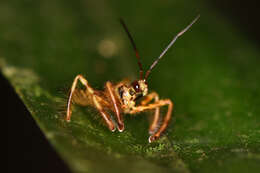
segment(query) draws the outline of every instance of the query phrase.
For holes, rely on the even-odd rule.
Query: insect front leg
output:
[[[109,94],[109,96],[111,100],[113,105],[114,111],[115,112],[118,124],[118,126],[117,127],[119,132],[122,132],[124,129],[124,125],[122,117],[120,113],[120,109],[118,105],[118,101],[116,99],[113,87],[111,83],[112,82],[107,81],[109,82],[106,82],[106,87]]]
[[[159,124],[160,109],[161,108],[157,107],[156,106],[154,115],[153,120],[149,128],[149,134],[154,134],[155,131]],[[146,105],[154,99],[155,102],[159,101],[159,97],[157,93],[155,92],[153,92],[149,94],[145,97],[145,99],[141,101],[141,105],[144,106]]]
[[[149,143],[153,142],[153,141],[158,139],[161,135],[161,134],[167,127],[169,123],[171,118],[171,114],[173,109],[173,102],[169,99],[165,99],[167,100],[160,100],[154,103],[150,104],[146,106],[140,106],[134,107],[134,108],[130,113],[130,114],[134,114],[140,112],[151,109],[155,109],[155,108],[163,106],[168,105],[168,110],[166,116],[164,118],[163,123],[157,132],[149,137]]]

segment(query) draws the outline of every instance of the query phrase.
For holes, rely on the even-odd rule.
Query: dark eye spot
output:
[[[129,93],[132,97],[135,93],[136,92],[132,90],[132,89],[130,89]]]
[[[122,86],[118,88],[118,91],[121,98],[123,97],[123,91],[124,93],[123,86]]]
[[[136,92],[140,92],[140,87],[138,81],[134,81],[132,84],[132,86]]]

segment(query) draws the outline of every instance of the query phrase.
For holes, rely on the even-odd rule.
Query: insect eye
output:
[[[138,81],[134,81],[132,84],[133,87],[136,92],[140,92],[140,87]]]

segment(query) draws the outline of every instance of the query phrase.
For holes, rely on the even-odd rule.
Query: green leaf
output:
[[[108,2],[104,1],[57,1],[32,1],[1,2],[0,9],[1,56],[0,63],[2,72],[12,85],[49,141],[69,166],[73,172],[149,172],[246,172],[257,172],[260,168],[259,164],[260,158],[260,84],[259,49],[227,21],[213,10],[204,5],[183,0],[179,2],[157,1],[146,2],[138,1],[125,2],[113,1]],[[67,123],[64,119],[64,113],[59,109],[66,106],[65,96],[67,92],[59,93],[60,88],[69,88],[76,74],[83,74],[94,88],[102,89],[105,81],[109,80],[115,82],[127,77],[131,79],[138,75],[138,70],[135,57],[128,40],[117,19],[120,17],[124,18],[136,42],[141,54],[143,66],[147,69],[174,35],[190,23],[196,15],[198,10],[201,15],[199,21],[186,33],[182,36],[153,70],[149,80],[149,88],[158,92],[161,98],[171,98],[175,104],[174,117],[165,135],[159,141],[148,144],[148,113],[139,114],[135,116],[125,115],[126,130],[122,133],[116,132],[112,133],[101,123],[99,114],[94,108],[74,106],[71,123]]]

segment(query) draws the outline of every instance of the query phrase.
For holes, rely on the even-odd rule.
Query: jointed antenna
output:
[[[138,53],[138,51],[135,43],[132,36],[131,35],[124,21],[122,21],[124,20],[120,18],[120,22],[122,25],[130,40],[132,45],[135,52],[135,54],[138,60],[138,62],[140,73],[140,79],[143,79],[143,70],[142,65],[140,61],[139,51]]]
[[[165,54],[172,45],[174,44],[178,37],[179,37],[184,33],[197,21],[200,16],[199,14],[190,24],[175,36],[170,43],[163,51],[159,56],[153,63],[150,67],[148,71],[146,72],[144,80],[145,78],[145,81],[148,77],[151,71],[158,62]]]

